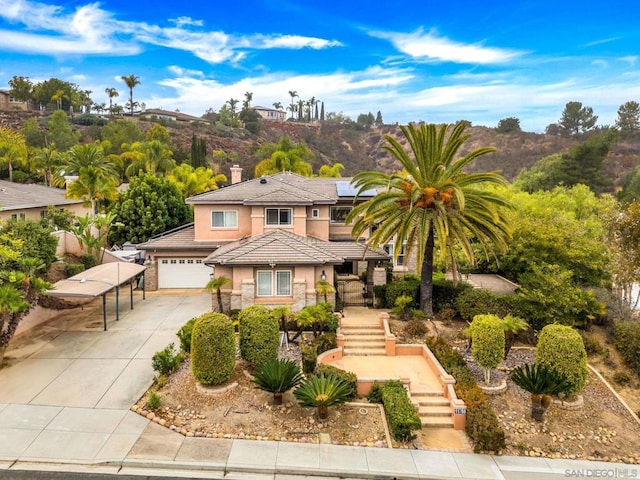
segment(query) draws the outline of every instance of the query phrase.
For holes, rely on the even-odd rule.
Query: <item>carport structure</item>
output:
[[[119,320],[119,301],[120,287],[129,282],[130,289],[131,309],[133,309],[133,290],[134,280],[141,276],[143,278],[142,285],[143,300],[146,298],[144,286],[144,273],[147,267],[135,263],[121,262],[114,262],[99,265],[84,271],[67,279],[56,282],[46,294],[53,297],[76,298],[94,298],[102,295],[102,305],[104,330],[107,331],[106,306],[106,295],[115,288],[116,294],[116,320]]]

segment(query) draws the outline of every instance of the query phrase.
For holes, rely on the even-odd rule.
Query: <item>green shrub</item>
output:
[[[503,358],[505,350],[505,332],[500,318],[494,315],[476,315],[473,320],[470,327],[472,342],[472,351],[474,358],[479,365],[485,369],[485,382],[490,384],[490,370],[496,368]]]
[[[381,397],[391,433],[396,441],[407,441],[415,437],[414,431],[422,428],[421,420],[416,409],[410,400],[407,391],[402,383],[398,381],[388,381],[381,389]]]
[[[85,271],[85,266],[81,264],[66,264],[64,272],[66,277],[71,277]]]
[[[588,372],[587,363],[587,355],[582,338],[578,332],[572,328],[564,325],[552,324],[544,327],[540,334],[535,356],[535,362],[548,368],[567,381],[567,387],[565,393],[569,395],[575,395],[581,392],[585,385]]]
[[[178,330],[176,334],[179,339],[180,343],[181,350],[186,353],[190,353],[191,345],[192,332],[194,324],[198,317],[191,319],[186,323]]]
[[[259,305],[253,305],[242,310],[238,316],[239,325],[238,326],[241,357],[256,366],[261,364],[271,359],[277,358],[278,354],[280,334],[278,322],[269,308]]]
[[[107,119],[91,114],[86,113],[84,114],[76,115],[71,119],[71,123],[79,125],[89,126],[92,125],[104,126],[108,123]]]
[[[315,370],[317,361],[317,353],[315,345],[310,345],[303,344],[301,347],[302,362],[303,372],[306,374],[312,373]]]
[[[630,384],[632,379],[630,375],[626,372],[622,371],[618,371],[614,373],[613,377],[613,381],[617,384],[622,386],[626,386]]]
[[[450,280],[440,279],[434,279],[433,284],[433,308],[436,313],[441,312],[444,308],[454,306],[456,301],[456,298],[464,292],[472,289],[472,286],[466,282],[454,282]]]
[[[336,333],[329,332],[325,332],[314,339],[312,343],[315,347],[316,353],[319,354],[332,349],[337,348],[337,337]]]
[[[166,375],[158,375],[156,378],[155,382],[158,388],[162,388],[167,385],[168,380]]]
[[[461,317],[467,321],[472,321],[476,315],[492,314],[502,318],[510,314],[517,316],[519,312],[518,307],[518,297],[511,295],[497,294],[491,291],[480,288],[475,289],[467,289],[461,292],[456,298],[455,303],[457,309]]]
[[[415,308],[419,306],[419,297],[420,281],[410,278],[407,281],[406,276],[404,280],[395,281],[387,285],[386,292],[386,304],[387,308],[395,306],[397,297],[408,296],[413,300],[409,304],[409,308]]]
[[[595,338],[590,336],[583,335],[583,340],[585,348],[587,355],[599,355],[603,354],[605,349],[601,343]]]
[[[489,403],[485,399],[485,402],[479,404],[472,408],[467,408],[467,423],[466,432],[474,440],[474,451],[478,452],[483,451],[497,452],[505,448],[505,433]]]
[[[93,255],[89,254],[84,254],[79,257],[80,262],[84,265],[85,269],[88,269],[96,266],[97,265],[97,261],[96,259]]]
[[[219,313],[207,313],[197,318],[193,327],[191,343],[191,361],[192,371],[196,380],[205,385],[215,385],[223,383],[230,379],[234,369],[236,352],[234,328],[231,321],[226,315]]]
[[[379,381],[375,380],[372,385],[370,392],[367,396],[367,400],[371,403],[382,403],[382,389],[383,385]]]
[[[629,367],[638,375],[640,375],[640,322],[636,321],[616,321],[614,324],[614,344],[616,348],[620,353],[622,357]]]
[[[152,364],[153,370],[157,372],[160,375],[168,375],[174,372],[179,368],[180,364],[184,358],[181,353],[176,351],[174,343],[171,343],[162,350],[155,353],[152,358]]]
[[[160,407],[162,402],[161,400],[161,396],[155,392],[150,392],[145,406],[151,410],[156,410]]]
[[[375,300],[375,307],[380,309],[384,308],[388,308],[386,301],[387,284],[383,285],[374,285],[373,289]]]
[[[318,336],[323,332],[335,332],[339,326],[339,322],[338,317],[334,314],[332,304],[325,302],[321,302],[314,305],[305,306],[298,314],[296,318],[297,325],[299,330],[312,330],[314,337]]]
[[[334,366],[325,364],[318,364],[315,369],[315,374],[318,375],[325,375],[323,376],[333,375],[337,377],[347,384],[350,388],[349,400],[355,398],[357,394],[357,377],[355,373],[343,370]]]

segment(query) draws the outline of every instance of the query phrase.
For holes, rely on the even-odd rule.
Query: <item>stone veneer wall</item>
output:
[[[158,290],[158,265],[156,260],[153,260],[150,264],[146,265],[145,276],[144,275],[145,281],[145,290],[150,291],[154,291]]]

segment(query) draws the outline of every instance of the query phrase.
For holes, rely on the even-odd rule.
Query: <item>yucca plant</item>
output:
[[[299,367],[293,360],[274,359],[270,359],[260,365],[258,369],[254,374],[253,383],[260,389],[268,392],[273,393],[273,400],[275,405],[281,405],[283,394],[287,391],[295,387],[302,381],[303,377]]]
[[[303,407],[317,407],[318,417],[321,419],[326,419],[328,415],[328,407],[344,403],[349,399],[352,392],[352,387],[334,374],[313,376],[306,379],[293,393]]]
[[[513,370],[511,377],[512,381],[518,386],[531,394],[531,417],[537,421],[542,421],[544,414],[551,402],[551,396],[565,391],[567,387],[567,383],[565,379],[559,376],[555,372],[542,365],[536,364],[530,365],[525,363],[524,367],[518,367]]]

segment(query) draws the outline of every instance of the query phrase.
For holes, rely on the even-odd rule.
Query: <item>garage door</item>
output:
[[[211,268],[203,264],[201,258],[168,258],[159,260],[158,283],[159,288],[204,288],[210,279],[210,275],[213,271]]]

